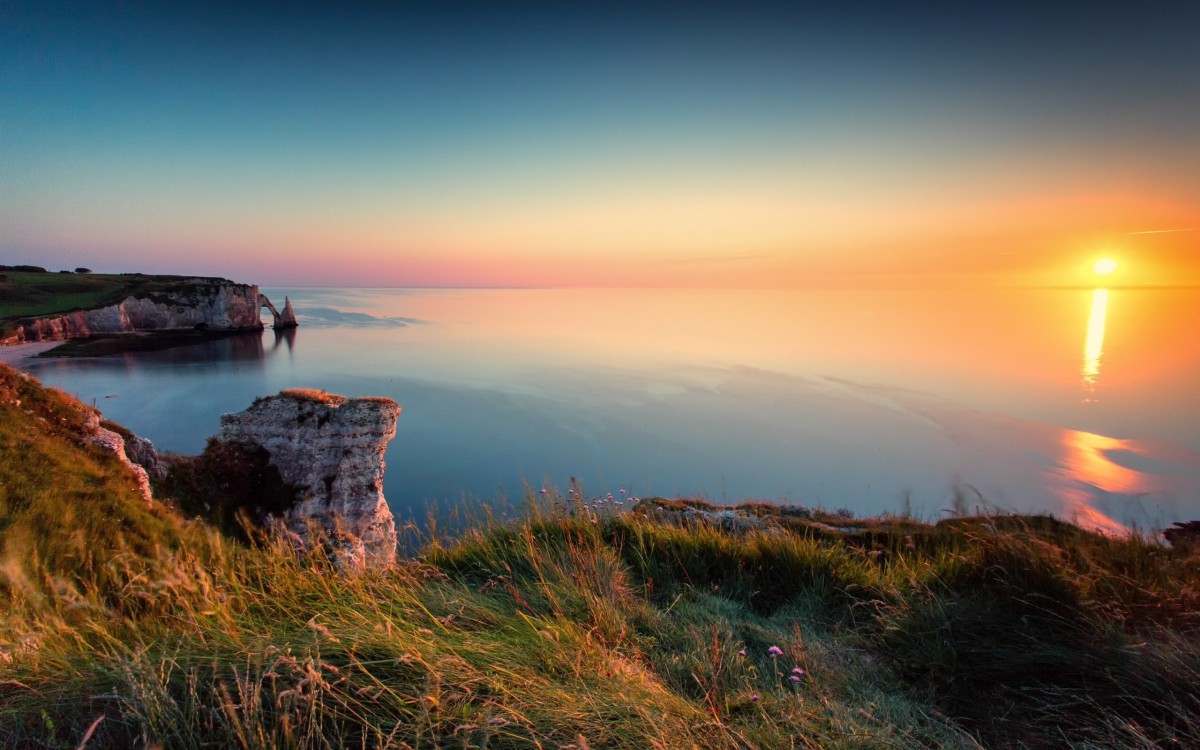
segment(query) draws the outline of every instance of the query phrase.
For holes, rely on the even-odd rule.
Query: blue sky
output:
[[[425,3],[357,5],[5,3],[0,15],[0,261],[109,270],[216,274],[265,283],[536,285],[696,283],[749,285],[816,278],[1013,274],[1047,284],[1098,252],[1122,254],[1149,284],[1187,276],[1197,264],[1196,234],[1129,235],[1135,231],[1200,227],[1200,44],[1200,4],[998,4],[984,9],[951,4],[861,5],[815,10],[802,4],[708,3]]]

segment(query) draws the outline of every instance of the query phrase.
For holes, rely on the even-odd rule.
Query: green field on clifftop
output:
[[[0,270],[0,325],[16,319],[37,317],[76,310],[97,308],[116,303],[130,296],[148,296],[187,287],[190,277],[135,274],[111,274],[37,273]]]
[[[927,525],[906,519],[857,520],[751,504],[736,511],[743,524],[716,524],[713,506],[683,500],[644,500],[632,511],[590,502],[581,488],[531,498],[517,521],[483,520],[453,539],[425,532],[420,550],[393,568],[351,577],[338,572],[325,555],[261,536],[251,546],[222,535],[201,519],[184,518],[167,495],[147,504],[117,460],[89,446],[83,436],[88,407],[0,365],[0,746],[16,748],[530,748],[583,750],[605,748],[1196,748],[1200,728],[1200,557],[1138,538],[1105,538],[1048,517],[958,517]]]

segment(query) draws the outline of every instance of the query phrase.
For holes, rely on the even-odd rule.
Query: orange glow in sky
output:
[[[633,18],[612,4],[382,3],[375,13],[347,4],[290,18],[286,29],[248,3],[224,13],[199,9],[142,14],[134,6],[68,2],[11,14],[0,27],[0,81],[7,116],[0,154],[0,260],[62,268],[215,275],[271,286],[798,287],[965,286],[1090,287],[1100,275],[1128,287],[1200,285],[1200,149],[1195,148],[1194,102],[1200,99],[1200,77],[1178,73],[1195,69],[1194,18],[1174,12],[1076,15],[1047,2],[1025,9],[910,5],[815,13],[803,3],[785,3],[759,15],[727,4],[641,4]]]

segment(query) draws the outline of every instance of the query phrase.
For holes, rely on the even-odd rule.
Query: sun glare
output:
[[[1106,257],[1098,260],[1092,265],[1092,270],[1098,275],[1103,276],[1107,276],[1111,274],[1117,269],[1118,265],[1117,261],[1111,258]]]

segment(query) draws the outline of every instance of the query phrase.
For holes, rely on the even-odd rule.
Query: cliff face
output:
[[[279,519],[287,530],[306,540],[311,523],[324,530],[335,547],[340,564],[351,569],[391,564],[395,559],[397,538],[394,519],[382,492],[385,447],[394,435],[401,406],[387,398],[351,399],[315,391],[293,390],[256,401],[248,410],[222,416],[218,442],[265,449],[270,456],[269,463],[277,469],[284,482],[297,489],[297,503]]]
[[[152,490],[149,478],[162,479],[166,474],[166,469],[160,465],[158,453],[150,441],[133,434],[125,435],[103,426],[99,414],[90,412],[85,416],[84,433],[87,440],[97,446],[114,454],[136,477],[139,491],[147,502],[152,501]]]
[[[3,340],[0,344],[63,340],[91,335],[202,329],[214,331],[249,331],[262,329],[257,286],[210,279],[191,279],[180,283],[177,287],[145,296],[130,296],[119,303],[91,310],[83,310],[21,321],[14,334]]]

